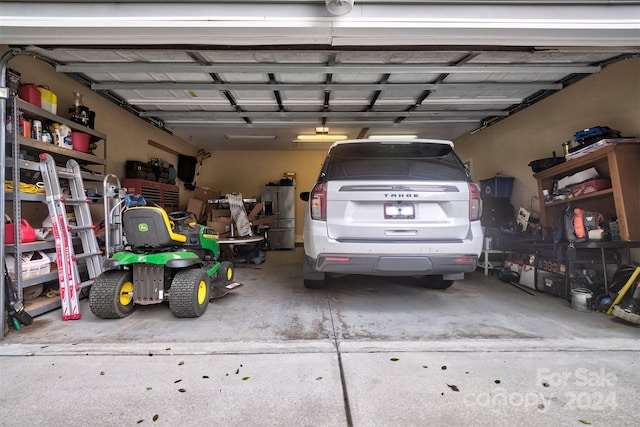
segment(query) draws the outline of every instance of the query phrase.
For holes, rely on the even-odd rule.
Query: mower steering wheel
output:
[[[195,217],[193,213],[185,211],[174,211],[176,212],[172,212],[168,213],[168,215],[169,219],[176,222],[181,223],[188,219],[189,217],[193,217],[195,221]]]

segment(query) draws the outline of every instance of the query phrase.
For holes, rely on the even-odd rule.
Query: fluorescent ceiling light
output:
[[[514,104],[522,102],[523,98],[507,98],[495,97],[493,98],[486,97],[482,98],[428,98],[423,101],[421,105],[423,106],[436,105],[452,105],[456,104],[469,105],[478,104],[482,105],[487,104]],[[465,111],[463,110],[453,110],[456,111]]]
[[[306,141],[315,142],[332,142],[340,140],[344,140],[348,139],[348,135],[333,134],[335,135],[325,134],[307,134],[305,135],[299,135],[298,134],[294,142],[308,142]]]
[[[246,139],[263,140],[273,140],[277,139],[277,135],[250,135],[230,134],[225,134],[225,138],[231,140],[242,140]]]
[[[315,127],[315,134],[303,134],[297,135],[297,139],[293,140],[293,142],[334,142],[340,140],[344,140],[348,139],[348,135],[336,134],[329,134],[329,127],[323,126],[319,127]]]
[[[368,136],[368,139],[377,140],[398,140],[415,139],[419,136],[415,135],[412,135],[408,134],[409,135],[372,135]]]
[[[185,99],[178,99],[174,98],[168,99],[163,98],[161,99],[136,99],[132,98],[127,101],[129,104],[138,105],[206,105],[223,106],[228,107],[229,105],[228,100],[195,98]],[[228,112],[228,109],[223,110]]]

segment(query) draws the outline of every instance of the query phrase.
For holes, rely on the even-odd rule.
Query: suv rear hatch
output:
[[[327,229],[329,238],[341,241],[384,242],[410,241],[431,242],[459,242],[468,237],[470,226],[470,179],[461,162],[452,149],[452,145],[444,141],[432,142],[365,142],[340,144],[333,148],[323,168],[322,174],[326,180],[326,207]]]

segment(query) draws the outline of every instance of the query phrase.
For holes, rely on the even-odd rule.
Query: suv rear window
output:
[[[408,143],[369,142],[365,143],[348,143],[335,146],[329,153],[322,170],[321,179],[360,180],[399,179],[456,180],[467,181],[468,177],[465,169],[460,160],[448,144],[426,143]]]

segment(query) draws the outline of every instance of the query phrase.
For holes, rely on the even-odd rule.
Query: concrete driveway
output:
[[[533,296],[477,271],[445,291],[422,289],[416,279],[349,276],[334,280],[326,290],[305,290],[301,282],[301,249],[268,253],[266,264],[237,268],[236,279],[245,285],[213,303],[199,319],[174,319],[166,305],[140,307],[124,320],[103,320],[92,316],[86,301],[82,301],[83,318],[62,323],[59,310],[39,317],[32,326],[10,332],[0,344],[0,425],[70,425],[123,426],[127,425],[322,426],[541,425],[638,425],[640,418],[637,414],[639,328],[601,313],[573,311],[565,300],[541,294]]]

